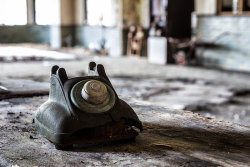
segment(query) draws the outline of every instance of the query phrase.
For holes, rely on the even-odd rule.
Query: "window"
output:
[[[0,24],[7,25],[23,25],[27,24],[27,9],[26,0],[0,0]]]
[[[113,2],[112,4],[112,0],[87,0],[87,21],[89,25],[98,25],[111,26],[115,26],[116,23],[115,14],[116,11],[114,6],[112,6],[116,4]]]
[[[40,25],[59,25],[60,23],[60,0],[36,0],[35,3],[36,23]]]
[[[224,15],[230,15],[235,14],[233,15],[246,14],[250,14],[250,0],[218,0],[218,13]]]

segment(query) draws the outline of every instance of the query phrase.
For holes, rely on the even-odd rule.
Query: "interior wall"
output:
[[[217,0],[195,0],[195,10],[197,15],[215,15],[217,11]]]
[[[16,26],[0,26],[0,43],[21,43],[25,42],[30,43],[47,43],[56,48],[63,46],[81,46],[88,47],[90,43],[94,43],[98,44],[103,36],[106,41],[111,55],[115,56],[118,55],[122,55],[126,49],[124,46],[127,36],[128,35],[123,33],[128,30],[129,25],[139,25],[143,27],[146,33],[149,27],[149,7],[149,0],[113,0],[113,9],[115,14],[116,22],[117,23],[115,27],[105,27],[105,30],[103,31],[101,26],[90,26],[85,24],[86,22],[84,14],[84,0],[60,0],[59,6],[60,10],[60,25],[47,25],[45,26],[32,24],[30,21],[30,25]],[[145,42],[144,40],[144,50],[146,50]],[[30,8],[30,14],[32,11]],[[30,2],[33,0],[29,0]]]
[[[142,26],[144,28],[149,28],[150,24],[150,0],[122,0],[122,13],[123,27],[128,27],[132,25],[138,26]]]
[[[216,16],[199,16],[198,18],[197,35],[199,40],[210,42],[215,44],[215,47],[203,47],[197,48],[197,55],[202,61],[203,65],[211,67],[216,67],[228,69],[233,70],[237,70],[250,71],[250,28],[249,30],[250,24],[250,16],[220,16],[214,15]]]
[[[76,21],[75,18],[75,3],[78,1],[74,0],[60,0],[60,12],[61,10],[60,14],[61,24],[63,26],[74,25]]]
[[[50,44],[50,30],[51,30],[50,26],[32,25],[21,25],[19,26],[0,26],[0,43],[35,43]]]
[[[35,0],[29,0],[25,1],[27,2],[27,23],[28,25],[32,25],[35,24],[35,9],[34,11],[35,5]]]
[[[132,25],[139,25],[140,23],[140,9],[141,1],[143,0],[132,0],[134,1],[128,0],[123,0],[122,3],[122,13],[123,27],[128,27]]]
[[[86,20],[85,19],[85,13],[84,11],[85,5],[83,0],[74,0],[74,24],[76,25],[80,25],[84,24]]]
[[[121,56],[122,54],[122,39],[121,32],[120,28],[115,27],[111,28],[112,27],[106,28],[105,28],[98,26],[90,26],[84,25],[86,26],[77,26],[75,30],[75,34],[76,40],[75,38],[76,45],[81,46],[83,46],[89,49],[90,45],[96,44],[94,45],[99,45],[103,37],[104,40],[105,38],[107,48],[111,56]]]

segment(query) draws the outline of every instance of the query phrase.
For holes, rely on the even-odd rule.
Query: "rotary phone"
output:
[[[119,98],[105,72],[103,65],[90,62],[89,67],[88,76],[73,78],[69,79],[64,68],[60,68],[56,65],[52,67],[50,81],[50,92],[48,100],[39,107],[35,119],[35,124],[38,132],[51,142],[54,143],[57,149],[65,149],[73,147],[75,145],[87,145],[122,140],[134,139],[138,134],[138,130],[142,131],[142,124],[133,109],[125,102]]]

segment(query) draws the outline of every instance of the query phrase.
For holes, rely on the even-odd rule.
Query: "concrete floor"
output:
[[[199,113],[204,116],[216,118],[222,120],[231,121],[246,125],[250,125],[250,79],[250,75],[245,73],[222,71],[193,67],[183,67],[172,65],[165,65],[167,66],[149,64],[145,58],[128,57],[114,58],[105,56],[83,55],[81,50],[67,49],[67,51],[75,54],[77,58],[72,60],[51,60],[16,62],[10,63],[0,62],[0,78],[33,80],[46,83],[43,84],[48,86],[50,71],[50,67],[56,64],[65,68],[69,76],[73,77],[86,75],[88,62],[93,61],[105,65],[106,71],[119,95],[133,98],[137,100],[143,100],[161,106],[177,109],[184,109]],[[8,85],[4,84],[3,79],[1,84],[8,88]]]
[[[102,56],[84,55],[80,51],[66,49],[76,55],[77,59],[67,60],[27,59],[27,54],[24,60],[21,58],[11,63],[9,62],[0,62],[0,85],[9,89],[24,92],[28,90],[36,90],[37,94],[13,96],[7,99],[4,91],[0,89],[0,166],[129,166],[249,166],[249,151],[250,127],[245,125],[249,125],[249,112],[250,89],[249,74],[241,73],[234,73],[200,68],[172,66],[162,66],[149,64],[146,59],[131,57],[114,58]],[[34,122],[35,112],[40,105],[48,99],[50,67],[56,64],[65,67],[70,77],[86,75],[89,60],[104,64],[113,84],[121,99],[125,100],[135,111],[142,122],[144,129],[134,142],[103,144],[92,147],[78,147],[64,151],[56,150],[55,146],[36,132]],[[233,121],[244,125],[227,122],[219,120]],[[41,90],[45,90],[46,94],[41,94]],[[191,112],[178,109],[192,110]]]
[[[163,167],[168,166],[202,167],[207,166],[211,167],[226,166],[250,166],[250,157],[250,127],[203,117],[196,113],[180,110],[169,109],[137,100],[122,97],[135,111],[140,119],[143,123],[143,130],[137,137],[135,141],[125,142],[105,143],[92,146],[81,146],[66,150],[56,150],[53,144],[37,133],[34,123],[35,112],[40,105],[47,100],[48,96],[38,96],[34,97],[23,97],[0,100],[0,167],[15,166],[25,167],[44,166],[81,166],[121,166],[132,167],[136,166],[140,167],[151,166]],[[44,88],[42,84],[31,82],[21,81],[19,85],[13,85],[13,82],[8,85],[21,89],[22,85],[33,85],[38,89]]]

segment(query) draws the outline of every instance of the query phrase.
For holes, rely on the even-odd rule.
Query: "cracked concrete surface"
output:
[[[17,79],[24,79],[36,81],[47,82],[49,81],[50,69],[51,66],[56,64],[65,68],[70,77],[83,76],[87,74],[87,65],[89,61],[95,61],[104,64],[108,75],[109,75],[118,93],[124,96],[132,97],[136,99],[150,101],[157,105],[165,106],[177,109],[185,109],[200,113],[205,116],[233,122],[241,123],[245,125],[249,125],[249,111],[248,96],[240,97],[234,97],[235,92],[242,90],[246,91],[250,90],[250,80],[249,74],[236,72],[222,71],[193,67],[182,67],[170,65],[165,66],[149,64],[146,59],[131,57],[113,58],[105,56],[85,56],[77,55],[81,60],[63,61],[52,61],[30,62],[0,63],[0,76],[6,78],[14,80]],[[241,102],[243,98],[245,102]]]
[[[25,166],[111,166],[132,166],[136,165],[171,166],[249,166],[249,145],[250,131],[248,126],[250,121],[250,84],[249,74],[214,70],[193,67],[163,66],[149,64],[145,59],[131,57],[115,58],[100,56],[83,56],[80,60],[64,61],[52,61],[30,62],[0,63],[0,84],[10,90],[48,90],[48,84],[51,66],[56,64],[65,68],[70,77],[86,75],[88,62],[93,60],[105,65],[106,71],[119,95],[123,96],[132,106],[144,123],[145,130],[138,138],[135,143],[121,143],[117,145],[78,149],[64,152],[55,150],[54,146],[35,132],[33,121],[35,111],[48,96],[23,97],[0,100],[0,166],[16,165]],[[173,109],[186,109],[197,113],[188,112]],[[235,122],[240,124],[229,123]]]
[[[250,132],[250,128],[236,124],[203,117],[188,111],[174,110],[149,104],[150,103],[127,98],[122,98],[126,101],[133,107],[144,125],[144,130],[137,138],[135,142],[126,142],[114,143],[110,145],[105,144],[91,147],[80,147],[65,151],[56,150],[52,144],[41,136],[36,133],[33,122],[35,111],[39,105],[47,99],[47,96],[43,97],[23,98],[4,100],[0,102],[0,133],[1,137],[0,146],[0,166],[12,166],[10,165],[27,166],[231,166],[245,166],[250,165],[249,154]]]

